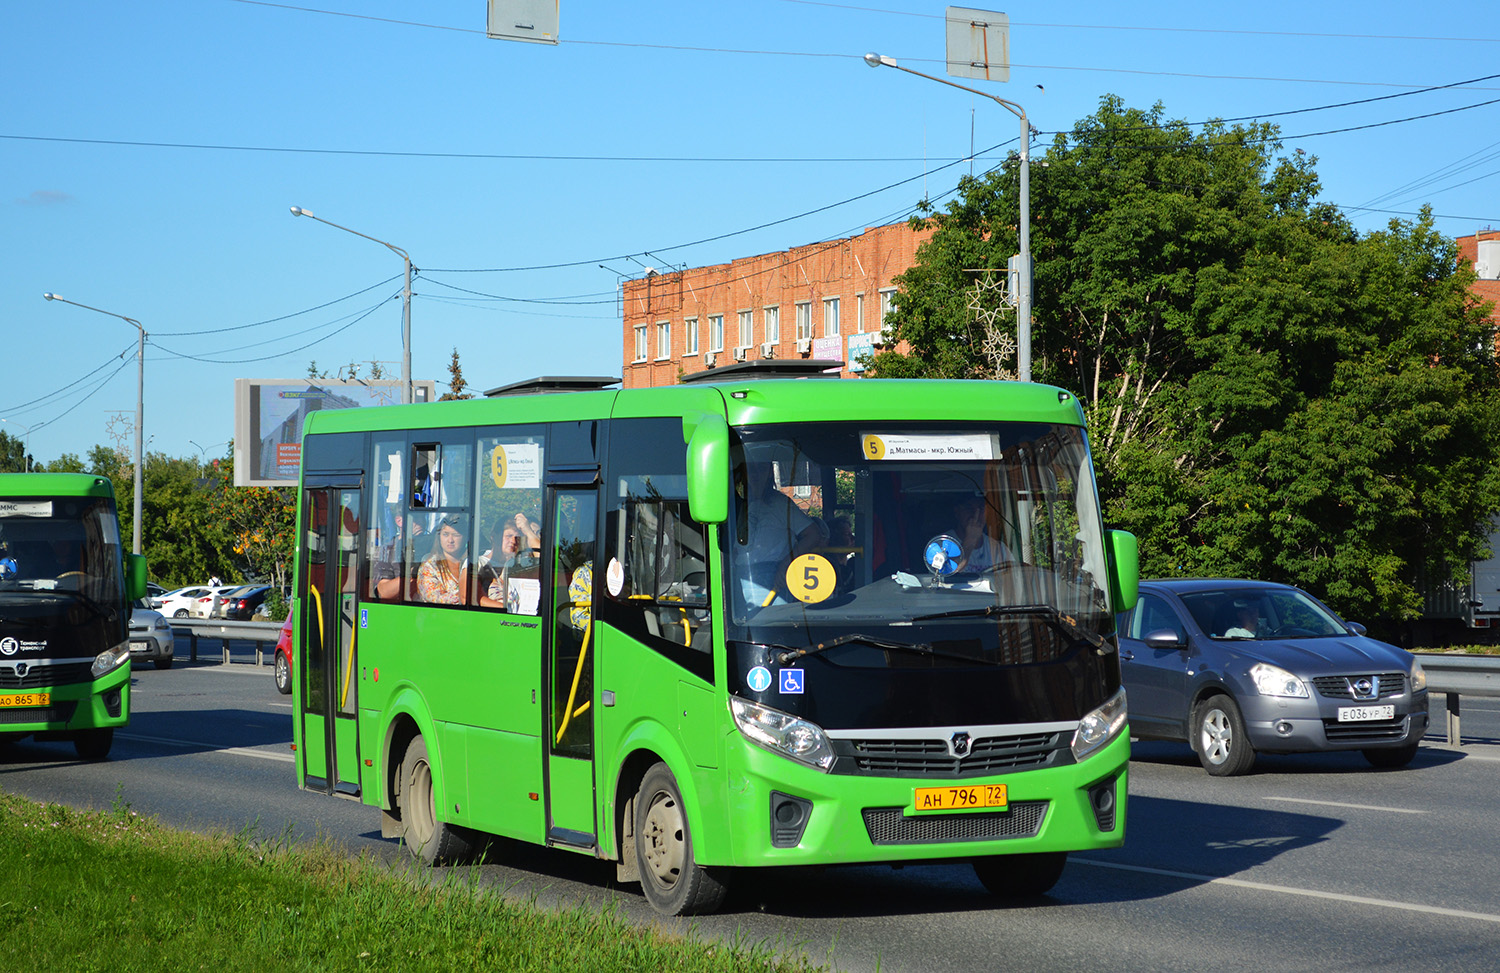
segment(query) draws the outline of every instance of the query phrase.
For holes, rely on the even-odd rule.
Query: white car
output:
[[[168,617],[175,618],[186,618],[192,614],[192,608],[200,598],[213,590],[207,585],[196,585],[177,589],[150,600],[152,608]]]
[[[247,586],[239,585],[223,585],[215,587],[206,587],[201,595],[188,606],[190,616],[197,618],[219,618],[223,617],[222,609],[229,594]]]

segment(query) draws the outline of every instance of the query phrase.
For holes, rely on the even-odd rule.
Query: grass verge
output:
[[[0,793],[0,955],[33,970],[62,964],[74,971],[162,971],[366,970],[649,971],[804,973],[818,968],[803,960],[782,958],[763,945],[722,945],[672,935],[583,907],[553,913],[508,901],[455,872],[436,886],[420,880],[414,868],[394,868],[367,857],[352,858],[328,840],[305,844],[255,841],[247,835],[206,835],[177,831],[136,814],[118,797],[110,811],[83,811]]]

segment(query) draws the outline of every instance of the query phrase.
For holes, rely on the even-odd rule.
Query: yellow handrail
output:
[[[564,712],[564,717],[558,731],[555,743],[560,744],[563,736],[571,721],[573,714],[573,709],[584,663],[587,653],[591,635],[591,622],[584,626],[584,633],[568,699]],[[586,602],[571,602],[569,607],[576,607],[589,604]],[[586,705],[577,711],[581,714],[587,707]]]

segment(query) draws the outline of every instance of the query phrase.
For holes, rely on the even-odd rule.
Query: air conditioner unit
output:
[[[812,345],[812,338],[800,338],[796,340],[796,351],[800,354],[806,354],[810,353]]]
[[[876,347],[882,347],[886,345],[890,342],[890,330],[887,326],[871,333],[871,343]]]
[[[716,354],[712,352],[709,352],[704,354],[704,362],[706,367],[714,367],[716,363]]]
[[[733,351],[734,360],[738,362],[742,362],[746,360],[748,351],[747,347],[736,347]]]
[[[760,351],[762,358],[771,359],[775,357],[775,342],[765,342],[760,345]]]

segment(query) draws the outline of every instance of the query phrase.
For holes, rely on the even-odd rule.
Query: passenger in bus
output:
[[[964,554],[957,569],[961,572],[981,572],[989,570],[1014,559],[1005,545],[989,535],[986,513],[987,504],[985,497],[975,494],[959,498],[953,509],[957,525],[953,532]]]
[[[516,603],[510,582],[511,578],[535,578],[538,572],[540,545],[539,525],[529,520],[522,514],[516,514],[514,518],[496,521],[491,528],[492,546],[477,561],[479,569],[479,603],[486,607],[515,609]]]
[[[466,535],[464,519],[457,516],[447,516],[441,520],[437,536],[437,548],[422,564],[418,572],[418,600],[433,604],[464,604],[468,578],[468,562],[465,555]]]
[[[401,600],[403,596],[403,569],[404,517],[398,512],[388,518],[385,533],[385,542],[379,544],[372,568],[372,574],[375,597],[381,600]],[[414,536],[423,533],[420,524],[414,524]]]
[[[828,527],[821,519],[810,516],[789,497],[775,487],[772,467],[769,462],[751,461],[747,471],[748,505],[748,542],[738,555],[747,568],[741,574],[741,595],[748,607],[762,607],[791,600],[786,590],[785,571],[794,559],[826,544],[829,537]]]

